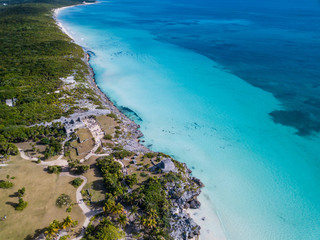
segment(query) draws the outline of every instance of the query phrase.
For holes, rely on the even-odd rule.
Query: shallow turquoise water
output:
[[[226,238],[233,240],[315,240],[320,238],[320,206],[319,171],[320,141],[317,135],[303,137],[296,135],[296,129],[273,123],[268,113],[277,110],[285,110],[284,105],[271,94],[251,85],[242,79],[232,74],[225,65],[221,65],[196,51],[181,47],[170,41],[164,41],[148,28],[133,27],[132,23],[137,17],[129,12],[130,4],[124,12],[122,8],[110,12],[109,2],[103,2],[95,5],[83,6],[66,9],[59,15],[59,19],[78,43],[93,52],[91,63],[96,73],[98,86],[119,105],[130,108],[143,120],[139,122],[147,144],[154,150],[169,153],[192,168],[194,175],[200,178],[206,185],[200,198],[206,207],[197,213],[197,220],[206,215],[206,220],[198,222],[203,226],[202,239],[211,239],[214,235],[213,215],[215,210],[220,217]],[[235,19],[227,24],[247,24],[246,21]]]

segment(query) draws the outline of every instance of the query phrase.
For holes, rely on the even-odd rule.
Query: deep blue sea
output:
[[[320,1],[314,0],[259,0],[177,0],[173,1],[135,0],[112,0],[90,5],[67,8],[58,13],[58,18],[68,33],[91,54],[90,62],[96,74],[97,85],[119,106],[123,108],[129,116],[140,124],[146,145],[156,151],[162,151],[189,165],[195,176],[200,178],[206,185],[200,197],[203,206],[190,214],[202,226],[201,239],[210,240],[320,240],[320,36]]]

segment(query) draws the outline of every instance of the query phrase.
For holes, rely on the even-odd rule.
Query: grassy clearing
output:
[[[63,176],[61,177],[55,174],[49,174],[42,169],[44,168],[29,161],[24,160],[19,157],[12,157],[12,161],[10,161],[9,165],[0,169],[0,179],[5,179],[8,174],[15,177],[15,179],[11,180],[14,184],[13,189],[0,189],[0,217],[7,216],[6,221],[0,221],[0,228],[1,230],[0,239],[10,240],[25,239],[28,234],[34,234],[35,230],[44,228],[49,225],[52,220],[56,219],[60,221],[68,215],[71,215],[72,219],[80,221],[78,227],[75,231],[79,230],[84,220],[84,216],[80,208],[76,205],[73,206],[71,213],[67,213],[65,208],[59,208],[54,204],[58,196],[63,193],[70,195],[73,202],[76,202],[75,193],[76,189],[69,183],[73,178]],[[28,206],[22,211],[15,211],[13,205],[18,202],[18,198],[15,195],[18,189],[24,187],[27,189],[23,199],[28,202]]]
[[[112,135],[114,132],[114,127],[118,125],[116,121],[112,118],[107,116],[101,115],[103,116],[97,116],[96,119],[100,125],[101,129],[107,134],[108,134]]]
[[[82,142],[86,141],[93,138],[93,137],[89,129],[87,128],[81,128],[76,132],[78,133],[76,133],[79,138],[79,141]]]
[[[83,188],[86,192],[87,188],[92,196],[91,197],[93,202],[97,202],[105,199],[105,188],[102,175],[100,171],[97,167],[96,165],[96,161],[97,157],[92,157],[87,161],[84,163],[90,165],[90,170],[84,174],[82,175],[86,177],[88,181],[84,188]]]
[[[122,161],[127,168],[128,173],[129,175],[136,174],[137,176],[138,184],[140,184],[146,180],[151,176],[155,176],[159,177],[165,174],[161,173],[157,173],[151,172],[148,170],[148,168],[154,165],[151,163],[151,159],[146,157],[143,157],[143,155],[140,155],[136,157],[136,165],[134,164],[132,164],[133,159],[131,158],[126,158]],[[145,176],[141,176],[141,173],[148,174]],[[153,161],[157,164],[159,162]],[[133,187],[136,188],[137,186]],[[154,157],[153,160],[155,159]]]

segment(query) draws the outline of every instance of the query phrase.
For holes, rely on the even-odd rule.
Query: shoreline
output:
[[[57,18],[57,16],[61,10],[72,7],[82,5],[89,5],[99,3],[97,2],[94,3],[89,3],[79,4],[58,8],[52,10],[53,14],[52,15],[57,25],[61,30],[64,33],[76,44],[82,48],[85,54],[84,58],[82,59],[86,65],[89,71],[88,75],[87,80],[90,84],[97,95],[102,102],[104,106],[107,106],[111,112],[121,116],[121,120],[123,121],[122,125],[127,126],[131,126],[130,130],[133,134],[130,140],[134,139],[136,142],[135,147],[137,147],[135,150],[139,152],[154,152],[144,145],[140,143],[140,138],[143,137],[143,133],[140,130],[140,125],[136,123],[128,117],[120,110],[119,110],[107,95],[99,87],[96,82],[95,73],[89,62],[90,60],[90,56],[89,51],[80,45],[76,43],[75,39],[71,35]],[[195,195],[185,201],[190,201],[190,199],[195,199],[196,202],[201,192],[201,188],[205,185],[200,180],[195,177],[188,175],[192,172],[185,163],[178,162],[183,165],[190,181],[194,181],[195,183],[199,184],[199,189],[195,192],[191,192]],[[193,209],[189,207],[183,209],[180,213],[184,218],[188,218],[192,221],[194,220],[191,213]],[[199,234],[187,239],[194,240],[201,240],[201,231]],[[178,206],[174,205],[171,211],[176,210]],[[182,228],[178,224],[175,229]],[[226,240],[223,238],[215,239],[213,240]],[[197,225],[200,230],[202,228],[198,225]],[[201,221],[205,221],[204,219]]]

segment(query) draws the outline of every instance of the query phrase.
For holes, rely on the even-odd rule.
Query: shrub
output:
[[[115,146],[112,148],[114,151],[118,151],[123,150],[123,146],[119,145]]]
[[[117,159],[123,159],[123,158],[131,156],[133,153],[129,151],[125,150],[120,150],[122,151],[117,151],[113,153],[113,156]]]
[[[9,181],[5,181],[1,180],[0,183],[0,188],[6,189],[11,188],[12,188],[14,184],[13,183]]]
[[[104,139],[107,140],[112,140],[112,136],[109,134],[105,134]]]
[[[83,180],[84,179],[79,178],[75,178],[75,179],[71,181],[71,184],[76,188],[80,186],[82,184]]]
[[[62,171],[62,167],[60,166],[55,165],[53,166],[48,166],[47,171],[50,173],[54,173],[58,174]]]
[[[66,240],[70,238],[70,236],[69,235],[65,235],[65,236],[60,237],[60,240]]]
[[[48,145],[50,142],[49,138],[45,137],[43,138],[42,138],[40,142],[45,145]]]
[[[137,183],[137,175],[135,174],[131,174],[133,175],[129,175],[125,176],[125,181],[127,185],[131,188]]]
[[[78,174],[82,174],[88,171],[90,167],[88,166],[90,165],[76,165],[75,168],[75,172]]]
[[[71,199],[69,195],[65,194],[61,194],[57,199],[56,201],[56,205],[61,208],[61,207],[70,205],[71,203]]]
[[[24,187],[18,190],[18,197],[20,197],[20,199],[23,195],[24,197],[25,191],[25,187]]]
[[[18,205],[16,205],[15,210],[20,211],[21,211],[27,207],[28,203],[28,202],[25,201],[21,198],[20,197]]]
[[[117,115],[113,113],[108,114],[107,116],[115,119],[116,121],[117,119]]]
[[[157,153],[149,152],[147,153],[145,153],[144,156],[148,158],[152,158],[157,156]]]
[[[140,175],[142,177],[147,177],[149,175],[147,173],[143,172],[141,172]]]
[[[72,211],[72,207],[70,206],[66,209],[66,213],[67,211],[68,213]],[[61,238],[60,237],[60,239],[61,239]]]

